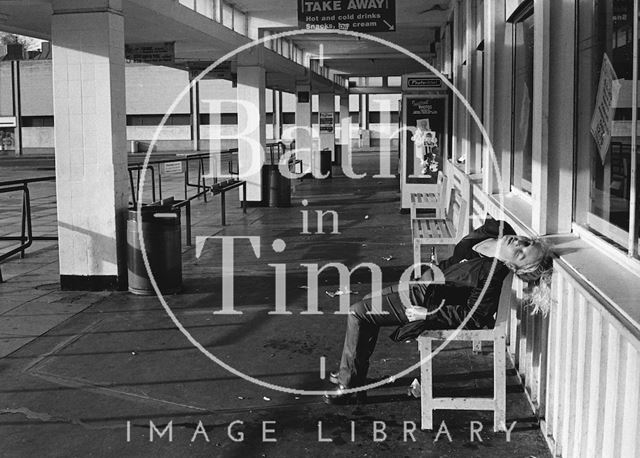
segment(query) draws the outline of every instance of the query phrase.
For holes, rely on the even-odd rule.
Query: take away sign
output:
[[[396,23],[395,0],[298,0],[298,17],[299,27],[303,29],[332,29],[347,30],[367,33],[372,32],[394,31]]]

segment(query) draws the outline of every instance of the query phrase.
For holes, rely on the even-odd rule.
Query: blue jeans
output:
[[[362,300],[351,305],[347,323],[347,327],[339,373],[340,384],[349,388],[366,385],[366,377],[369,365],[369,359],[374,350],[377,340],[380,327],[385,326],[399,326],[407,323],[408,319],[405,314],[396,285],[385,288],[374,294],[382,296],[382,313],[369,313],[372,309],[372,295],[365,296]]]

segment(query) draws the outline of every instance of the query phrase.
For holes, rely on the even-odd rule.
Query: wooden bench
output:
[[[437,189],[433,192],[416,192],[410,193],[410,212],[411,220],[417,218],[417,209],[426,209],[435,210],[435,218],[442,218],[442,213],[446,204],[445,199],[447,178],[441,170],[438,174],[437,183]]]
[[[420,275],[421,265],[421,249],[422,245],[454,245],[460,241],[464,234],[464,223],[467,216],[467,203],[456,189],[451,190],[449,207],[444,218],[430,217],[411,218],[414,259],[414,272],[417,279]]]
[[[433,429],[433,411],[437,409],[462,410],[491,410],[494,414],[494,431],[506,431],[506,341],[509,313],[511,306],[513,275],[511,272],[503,282],[494,328],[477,330],[430,330],[423,333],[417,339],[421,363],[421,429]],[[446,397],[433,398],[432,344],[434,340],[474,341],[474,350],[483,341],[492,341],[494,349],[494,398]]]

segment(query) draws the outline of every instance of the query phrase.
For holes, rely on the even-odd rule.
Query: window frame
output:
[[[628,208],[629,212],[628,224],[626,228],[618,226],[595,213],[590,203],[594,176],[590,163],[591,157],[586,160],[578,157],[577,144],[574,154],[574,165],[573,176],[575,181],[574,186],[577,190],[588,190],[589,197],[583,200],[579,200],[579,192],[574,192],[573,212],[572,219],[574,227],[579,228],[581,232],[588,231],[619,252],[625,252],[628,258],[640,259],[639,247],[637,214],[639,206],[636,197],[638,191],[637,180],[637,139],[638,132],[637,127],[638,119],[637,115],[638,103],[637,91],[639,82],[638,67],[640,61],[637,50],[639,38],[638,27],[640,20],[638,13],[640,0],[630,0],[633,4],[633,9],[636,20],[631,29],[632,39],[634,50],[632,58],[633,73],[631,81],[631,85],[634,91],[631,97],[631,131],[628,137],[630,148],[630,163],[627,178],[630,184]],[[581,98],[580,85],[576,84],[574,99],[574,110],[576,117],[574,128],[574,135],[577,139],[581,133],[578,116]],[[575,43],[576,61],[576,79],[579,78],[578,71],[580,67],[581,58],[579,46],[583,35],[580,29],[583,23],[580,19],[577,23],[577,34]],[[614,138],[613,136],[606,156],[611,160]],[[576,16],[580,17],[581,2],[576,2]],[[606,40],[618,39],[609,35]],[[596,93],[588,95],[595,98]]]
[[[516,86],[517,64],[516,54],[517,48],[515,45],[517,42],[517,25],[530,18],[534,19],[534,0],[527,0],[519,4],[507,21],[511,27],[511,41],[514,45],[512,50],[511,57],[512,76],[511,81],[511,112],[509,166],[509,182],[511,191],[522,195],[527,201],[531,197],[533,190],[533,175],[529,181],[520,176],[518,181],[526,183],[527,187],[515,185],[516,159],[515,157],[516,139],[515,133],[516,129]],[[530,122],[533,122],[533,115],[534,101],[536,94],[532,93]],[[535,75],[535,59],[531,70],[532,76],[532,82]],[[531,157],[531,167],[533,171],[533,150]],[[535,32],[534,34],[534,49],[535,47]]]

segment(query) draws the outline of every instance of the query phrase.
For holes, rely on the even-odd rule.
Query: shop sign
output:
[[[151,43],[129,44],[125,44],[125,57],[128,62],[162,64],[173,64],[175,60],[175,51],[174,42],[161,42],[159,43]]]
[[[408,77],[406,80],[406,89],[431,89],[438,88],[438,89],[442,87],[442,81],[437,77]]]
[[[330,112],[321,112],[319,115],[319,124],[320,132],[330,133],[334,133],[334,114]]]
[[[590,130],[599,152],[603,164],[604,164],[611,140],[614,115],[618,100],[621,85],[617,78],[615,71],[606,53],[603,59],[595,107],[591,123]]]
[[[298,0],[298,21],[300,29],[335,29],[369,33],[395,30],[396,21],[395,0]]]
[[[227,61],[221,63],[214,68],[209,69],[206,73],[202,74],[205,69],[209,68],[211,62],[189,62],[188,64],[190,68],[190,81],[200,76],[202,80],[216,80],[221,79],[232,80],[232,73],[231,62]]]

